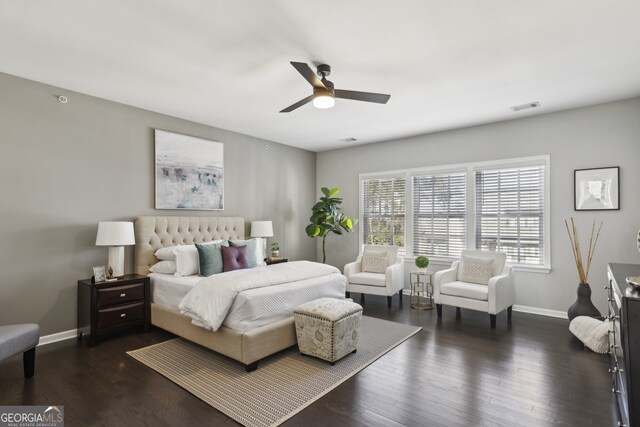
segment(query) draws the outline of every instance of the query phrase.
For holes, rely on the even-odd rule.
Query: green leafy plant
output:
[[[418,256],[417,258],[416,256],[415,263],[416,267],[423,269],[428,267],[429,263],[429,259],[425,256]]]
[[[324,195],[312,208],[312,214],[310,218],[310,223],[305,229],[307,236],[313,238],[322,237],[323,264],[326,262],[326,252],[325,247],[326,237],[331,233],[341,235],[352,231],[357,222],[345,215],[341,210],[339,206],[342,202],[342,198],[335,197],[341,192],[338,188],[329,189],[325,187],[320,189]]]
[[[278,251],[280,250],[279,243],[277,242],[273,242],[271,245],[271,250],[274,251]]]

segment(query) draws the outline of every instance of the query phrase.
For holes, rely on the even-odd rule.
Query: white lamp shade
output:
[[[273,232],[272,221],[251,221],[251,237],[273,237]]]
[[[116,246],[135,245],[134,227],[132,222],[99,222],[95,246]]]

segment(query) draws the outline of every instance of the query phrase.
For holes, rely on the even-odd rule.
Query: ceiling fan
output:
[[[350,99],[352,100],[386,104],[391,95],[374,93],[335,89],[333,83],[325,78],[331,74],[331,66],[324,64],[317,66],[317,76],[306,63],[296,62],[291,61],[291,65],[313,86],[313,94],[303,99],[280,111],[280,113],[288,113],[312,101],[315,108],[324,109],[333,107],[335,103],[335,98]]]

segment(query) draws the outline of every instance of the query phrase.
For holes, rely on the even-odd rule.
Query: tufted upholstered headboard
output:
[[[244,239],[244,218],[240,217],[180,217],[158,216],[141,216],[134,219],[136,245],[135,250],[135,273],[145,275],[149,274],[149,268],[158,261],[154,255],[156,250],[163,247],[184,244],[202,243],[219,239]]]

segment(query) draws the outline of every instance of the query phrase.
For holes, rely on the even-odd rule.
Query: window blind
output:
[[[466,245],[466,172],[457,173],[421,175],[412,177],[413,220],[413,252],[414,256],[423,255],[432,257],[451,258],[458,258]]]
[[[544,241],[543,237],[544,215],[544,165],[527,167],[477,171],[475,175],[476,197],[476,249],[495,250],[506,253],[508,262],[520,264],[537,265],[544,265]]]
[[[404,249],[405,241],[405,178],[389,178],[387,179],[370,179],[362,180],[361,203],[362,208],[363,238],[363,244],[390,245],[396,245]]]

